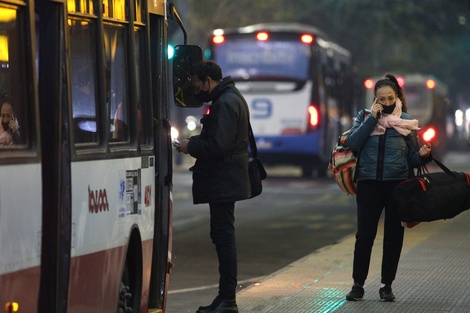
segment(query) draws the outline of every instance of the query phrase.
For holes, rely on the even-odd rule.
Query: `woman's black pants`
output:
[[[235,300],[235,296],[237,284],[237,255],[235,238],[234,215],[234,202],[224,202],[222,203],[210,203],[210,236],[216,248],[219,262],[219,272],[220,276],[219,283],[219,296],[225,300]]]
[[[391,285],[395,278],[403,244],[404,232],[401,222],[397,206],[394,202],[391,195],[394,187],[400,182],[396,181],[374,181],[359,181],[358,184],[356,200],[357,202],[357,227],[355,248],[354,252],[353,273],[354,282],[360,285],[364,285],[369,269],[372,249],[376,235],[380,217],[385,207],[384,233],[381,275],[381,283]]]

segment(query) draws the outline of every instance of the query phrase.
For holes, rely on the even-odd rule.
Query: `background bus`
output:
[[[205,57],[213,59],[220,65],[224,74],[232,77],[249,104],[251,116],[251,124],[257,141],[259,157],[268,165],[285,164],[300,166],[304,177],[312,176],[313,171],[320,176],[326,175],[331,150],[340,133],[351,125],[351,116],[355,116],[358,102],[357,91],[360,87],[355,82],[355,76],[352,69],[350,52],[328,39],[324,33],[316,28],[308,25],[279,23],[281,24],[258,24],[235,29],[218,29],[213,31],[210,44],[210,55]]]
[[[409,73],[411,74],[396,75],[398,81],[404,89],[409,114],[419,121],[420,130],[418,132],[420,142],[425,143],[430,142],[433,147],[433,155],[438,158],[442,158],[448,149],[449,138],[447,132],[447,118],[449,114],[450,106],[447,86],[432,76],[416,73]],[[367,89],[365,107],[370,108],[374,98],[373,91],[376,81],[384,77],[375,77],[364,80],[364,85]]]
[[[0,146],[0,307],[7,312],[135,312],[163,312],[171,263],[171,212],[172,152],[168,111],[169,91],[167,44],[168,17],[173,11],[164,0],[117,0],[99,1],[0,0],[0,94],[12,104],[14,112],[5,114],[17,118],[20,134],[19,139]],[[8,138],[9,127],[2,123],[0,137]]]

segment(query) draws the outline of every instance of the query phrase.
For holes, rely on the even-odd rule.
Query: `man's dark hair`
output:
[[[222,80],[222,73],[221,69],[219,65],[213,61],[200,61],[192,65],[191,70],[191,75],[197,75],[200,80],[203,81],[208,77],[215,81],[219,81]]]

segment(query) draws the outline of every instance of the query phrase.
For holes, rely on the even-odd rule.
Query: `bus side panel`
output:
[[[243,92],[250,109],[251,123],[257,142],[257,147],[259,153],[267,163],[293,164],[320,159],[322,152],[324,131],[322,127],[307,133],[308,109],[311,103],[312,85],[312,81],[306,83],[302,89],[298,91],[288,92],[275,92],[257,93]],[[243,83],[238,84],[243,88]]]
[[[116,308],[122,273],[132,229],[137,228],[142,241],[138,243],[141,247],[142,256],[135,256],[136,260],[141,258],[144,262],[137,265],[143,268],[144,277],[139,277],[142,281],[142,307],[146,307],[148,298],[151,263],[154,228],[155,205],[152,200],[155,189],[154,177],[155,173],[154,162],[154,157],[143,157],[151,160],[142,163],[142,158],[118,159],[77,162],[72,163],[72,264],[70,273],[69,294],[69,305],[68,312],[116,312]]]
[[[282,136],[286,133],[290,133],[294,132],[304,134],[307,128],[308,112],[308,108],[310,104],[312,91],[312,82],[307,82],[301,90],[292,92],[281,92],[271,91],[264,93],[259,92],[255,93],[246,92],[242,92],[249,106],[252,127],[253,131],[256,136]],[[242,85],[241,82],[236,85]]]
[[[41,173],[40,164],[22,164],[20,165],[5,165],[0,167],[0,304],[4,307],[7,302],[17,302],[21,312],[36,312],[38,297],[40,270],[42,214],[41,209],[42,200],[41,193]]]

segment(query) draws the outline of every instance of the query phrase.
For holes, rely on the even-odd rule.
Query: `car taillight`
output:
[[[311,131],[315,130],[318,126],[320,121],[320,118],[319,111],[317,107],[313,105],[310,105],[308,109],[308,120],[307,131]]]

